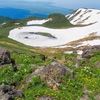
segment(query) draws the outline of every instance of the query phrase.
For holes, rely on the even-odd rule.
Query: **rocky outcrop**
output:
[[[50,64],[45,66],[40,67],[36,70],[26,79],[26,83],[31,82],[33,77],[37,76],[38,74],[40,76],[41,80],[46,82],[49,87],[55,90],[57,90],[59,87],[60,83],[61,83],[66,80],[64,80],[65,78],[64,79],[65,75],[68,75],[68,77],[73,78],[74,76],[74,75],[73,71],[64,65],[62,64],[56,63],[58,62],[54,62]]]
[[[14,59],[10,57],[10,52],[7,50],[3,48],[0,48],[0,67],[2,68],[3,65],[8,64],[12,64],[12,66],[15,72],[16,70],[17,72],[17,67],[15,65],[15,60]]]
[[[100,51],[100,45],[95,45],[90,48],[84,49],[82,54],[82,58],[86,58],[89,59],[94,56],[94,52],[96,51]]]
[[[0,48],[0,65],[11,63],[10,54],[11,53],[7,50],[3,48]]]
[[[20,98],[24,98],[24,97],[23,93],[15,89],[14,89],[11,87],[7,85],[2,84],[1,86],[0,84],[0,100],[15,100],[13,99],[17,97]]]
[[[44,62],[46,59],[45,55],[41,54],[40,53],[40,57]]]

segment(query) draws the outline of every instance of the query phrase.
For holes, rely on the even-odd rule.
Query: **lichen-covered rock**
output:
[[[64,65],[62,64],[56,63],[58,62],[54,62],[50,64],[45,66],[40,67],[36,70],[26,79],[26,83],[31,82],[33,77],[36,77],[34,76],[39,75],[42,81],[45,81],[49,87],[55,90],[57,90],[60,85],[60,82],[61,84],[64,80],[65,75],[66,75],[67,73],[68,77],[73,78],[74,76],[74,75],[73,71]]]
[[[15,100],[13,99],[17,97],[20,98],[24,98],[24,97],[23,93],[15,89],[14,89],[11,87],[7,85],[2,84],[1,86],[0,84],[0,100]]]

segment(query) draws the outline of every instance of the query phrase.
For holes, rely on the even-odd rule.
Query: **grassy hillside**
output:
[[[51,18],[51,20],[43,24],[43,26],[51,28],[66,28],[74,26],[68,21],[64,15],[57,13],[53,13],[55,14],[51,14],[47,17],[50,18]]]
[[[95,62],[99,62],[100,60],[100,52],[98,52],[95,56],[87,60],[87,62],[83,61],[85,60],[80,60],[79,63],[79,68],[76,68],[73,61],[75,60],[77,55],[75,54],[49,54],[45,56],[55,56],[58,61],[60,61],[68,67],[74,71],[74,79],[71,79],[66,76],[62,78],[63,77],[58,77],[62,79],[62,84],[60,84],[59,90],[54,90],[47,86],[47,85],[43,80],[42,82],[39,76],[34,77],[32,82],[31,82],[28,84],[27,85],[25,81],[28,76],[38,68],[37,66],[42,66],[48,64],[52,62],[53,61],[48,59],[48,60],[44,61],[37,55],[33,55],[36,57],[34,58],[29,54],[22,53],[24,54],[11,53],[11,57],[15,59],[17,65],[23,64],[16,73],[11,66],[7,65],[1,69],[0,70],[0,84],[4,83],[5,84],[12,86],[16,86],[15,87],[23,92],[25,96],[25,98],[23,99],[16,98],[16,100],[38,100],[39,97],[44,96],[48,96],[53,98],[56,100],[81,100],[79,99],[83,96],[88,96],[89,100],[100,100],[98,99],[94,99],[96,95],[100,93],[100,72],[100,68],[96,67]],[[65,61],[61,60],[62,56],[63,58],[65,55],[66,59]],[[34,67],[31,67],[32,64],[35,65]]]
[[[0,24],[5,22],[6,21],[10,20],[12,19],[7,17],[1,16],[0,17]]]
[[[6,27],[9,25],[8,23],[5,27],[1,27],[0,30],[0,47],[6,48],[7,49],[11,51],[14,51],[28,53],[36,51],[35,50],[33,47],[27,46],[23,44],[13,40],[9,38],[8,39],[9,32],[10,30],[18,26],[15,26],[17,25]],[[11,25],[12,24],[10,24],[10,25]]]
[[[7,22],[7,24],[1,27],[0,28],[0,48],[5,48],[11,51],[11,58],[14,58],[16,63],[17,68],[18,66],[18,71],[15,72],[11,65],[6,65],[0,68],[0,84],[4,83],[5,84],[12,86],[17,89],[23,92],[25,96],[25,98],[23,99],[17,98],[14,100],[38,100],[38,98],[42,96],[46,96],[54,98],[56,100],[80,100],[81,97],[86,97],[90,99],[91,100],[100,100],[95,98],[100,92],[100,51],[95,52],[94,56],[89,59],[83,60],[85,59],[79,59],[78,61],[79,67],[75,67],[74,61],[75,61],[78,55],[76,53],[70,54],[61,53],[57,52],[53,54],[51,54],[47,52],[46,51],[41,49],[28,46],[25,45],[8,38],[7,36],[8,36],[10,30],[19,26],[20,25],[25,25],[25,23],[31,19],[34,19],[31,17],[19,21],[21,20],[12,20]],[[27,79],[29,75],[37,69],[38,69],[38,66],[42,66],[41,67],[51,63],[51,62],[56,61],[65,65],[72,70],[73,70],[74,74],[74,78],[72,79],[66,76],[65,74],[65,77],[59,77],[61,83],[58,90],[53,90],[52,88],[48,87],[46,83],[43,80],[42,82],[39,76],[34,77],[32,82],[31,82],[28,84],[26,84],[26,77]],[[45,25],[49,27],[58,28],[70,27],[72,26],[64,16],[60,14],[52,14],[48,17],[53,19],[52,20],[52,21],[44,24],[45,27]],[[40,53],[43,54],[46,58],[46,60],[43,60]],[[16,22],[18,22],[21,24],[17,25],[13,24]],[[47,48],[48,51],[54,51],[50,48]],[[46,33],[44,34],[47,36],[51,36],[50,34]],[[42,35],[44,33],[38,33]],[[37,52],[39,49],[39,53]],[[58,50],[60,49],[55,49]],[[54,59],[51,58],[56,58]]]

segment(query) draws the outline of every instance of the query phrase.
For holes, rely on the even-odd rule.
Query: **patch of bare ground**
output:
[[[47,54],[45,53],[49,54],[48,53],[52,54],[63,53],[67,51],[71,51],[80,50],[83,48],[75,48],[71,47],[61,48],[56,48],[53,47],[49,48],[39,48],[35,51],[39,53],[43,53]],[[87,48],[88,48],[88,47],[87,46]]]
[[[91,33],[86,37],[73,41],[70,42],[65,45],[69,46],[73,46],[74,47],[82,44],[82,42],[89,41],[93,40],[100,39],[100,36],[97,35],[97,32],[92,32],[94,33]]]
[[[55,54],[56,53],[60,53],[64,52],[64,50],[60,48],[46,47],[48,48],[41,48],[37,49],[37,52],[42,53],[40,52],[45,53],[50,53]]]
[[[42,53],[53,53],[51,54],[60,53],[64,53],[65,51],[69,51],[82,50],[87,48],[91,48],[91,45],[86,45],[82,46],[81,44],[86,41],[97,40],[95,39],[100,39],[100,36],[97,35],[97,32],[92,32],[94,33],[91,33],[86,37],[73,41],[70,42],[66,44],[58,46],[58,48],[52,47],[42,48],[38,48],[34,49],[37,51],[35,52]],[[65,46],[65,48],[60,48],[60,46]]]

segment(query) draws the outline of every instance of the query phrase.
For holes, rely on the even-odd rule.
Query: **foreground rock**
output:
[[[11,86],[4,85],[0,85],[0,100],[13,100],[17,97],[18,98],[23,98],[24,96],[22,92],[18,91],[17,90],[10,87]]]
[[[3,48],[0,48],[0,65],[5,64],[11,63],[10,54],[11,53],[7,50]]]
[[[57,90],[59,87],[60,83],[64,82],[65,80],[64,79],[66,78],[64,78],[66,75],[67,73],[68,77],[73,78],[74,76],[74,74],[72,70],[65,66],[65,65],[54,62],[50,64],[42,67],[40,67],[36,70],[26,79],[26,83],[31,82],[33,77],[37,76],[38,74],[40,76],[41,80],[46,82],[49,87],[55,90]]]
[[[10,57],[10,52],[7,50],[3,48],[0,48],[0,67],[1,69],[3,65],[8,64],[12,64],[12,66],[15,72],[16,70],[17,72],[17,67],[15,65],[15,60]]]
[[[90,48],[84,49],[82,54],[82,58],[87,58],[88,59],[94,56],[94,52],[96,51],[100,51],[100,45],[95,45]]]

